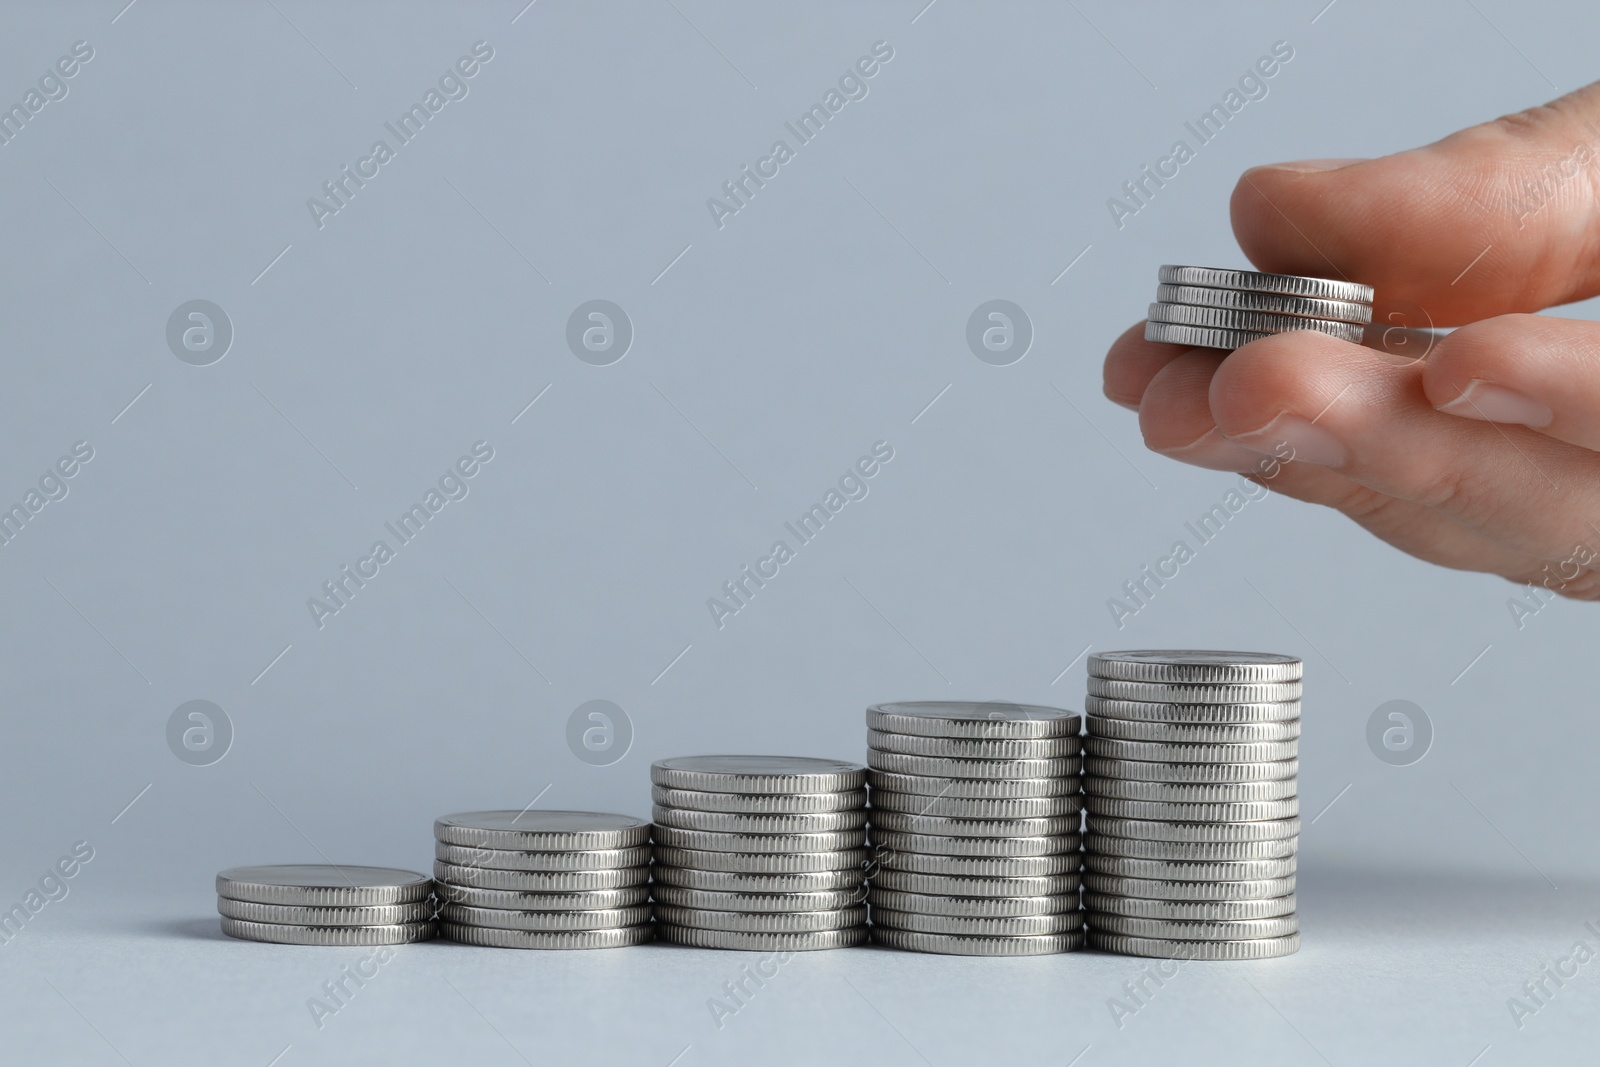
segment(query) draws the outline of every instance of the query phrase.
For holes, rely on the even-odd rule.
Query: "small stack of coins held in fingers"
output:
[[[1365,325],[1372,321],[1373,288],[1353,282],[1228,269],[1174,265],[1160,266],[1157,300],[1149,306],[1144,338],[1150,341],[1230,350],[1270,335],[1309,329],[1355,343],[1362,342]]]

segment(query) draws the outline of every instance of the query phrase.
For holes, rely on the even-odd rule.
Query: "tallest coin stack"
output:
[[[1191,959],[1255,959],[1292,954],[1300,947],[1294,890],[1299,823],[1297,782],[1302,664],[1297,658],[1263,653],[1195,651],[1128,651],[1097,654],[1089,659],[1085,781],[1085,905],[1091,947],[1133,955]]]
[[[1233,349],[1268,335],[1305,330],[1324,333],[1352,343],[1362,342],[1365,325],[1372,321],[1373,288],[1349,281],[1195,266],[1165,265],[1159,268],[1157,300],[1149,306],[1145,340],[1201,347]]]

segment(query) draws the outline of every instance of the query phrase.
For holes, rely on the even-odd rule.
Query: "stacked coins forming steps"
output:
[[[1346,281],[1215,268],[1163,264],[1159,270],[1157,301],[1149,306],[1144,338],[1151,341],[1212,348],[1234,349],[1265,336],[1299,330],[1312,330],[1360,344],[1366,324],[1371,323],[1374,292],[1371,287]]]
[[[1001,703],[906,702],[877,705],[867,709],[871,797],[870,828],[873,849],[869,894],[874,942],[906,950],[963,955],[1016,956],[1065,952],[1083,947],[1083,916],[1079,905],[1081,779],[1080,716],[1056,709]]]
[[[435,821],[435,875],[442,935],[450,940],[483,947],[539,949],[587,949],[620,947],[648,942],[653,932],[648,894],[650,825],[643,820],[618,814],[534,809],[477,811],[444,816]]]
[[[218,873],[216,880],[222,932],[232,937],[270,943],[321,946],[392,946],[427,940],[435,937],[433,883],[426,875],[408,870],[376,867],[331,865],[238,866]]]
[[[653,894],[658,933],[663,940],[693,947],[766,951],[797,951],[855,946],[867,941],[864,889],[866,772],[860,765],[835,760],[772,756],[698,756],[660,760],[652,765],[655,858]]]
[[[1124,954],[1185,959],[1258,959],[1291,954],[1299,949],[1295,880],[1299,816],[1297,784],[1302,661],[1277,654],[1199,651],[1125,651],[1090,656],[1088,681],[1085,792],[1085,902],[1091,947]]]

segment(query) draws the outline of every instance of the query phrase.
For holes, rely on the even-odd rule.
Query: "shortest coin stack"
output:
[[[867,941],[864,895],[865,827],[865,768],[838,760],[768,756],[701,756],[666,759],[652,764],[655,858],[653,894],[658,931],[664,941],[701,948],[765,951],[799,951],[856,946]]]
[[[334,865],[278,865],[229,868],[215,878],[222,933],[236,938],[269,943],[320,946],[390,946],[428,940],[436,935],[431,881],[425,874],[394,868]]]
[[[1361,343],[1365,326],[1372,318],[1373,288],[1353,282],[1239,270],[1163,264],[1159,271],[1157,301],[1149,306],[1145,340],[1196,347],[1234,349],[1269,335],[1309,329],[1355,343]]]
[[[532,809],[476,811],[444,816],[435,821],[435,872],[442,935],[450,940],[483,947],[539,949],[593,949],[636,945],[650,940],[653,932],[648,894],[650,825],[627,815],[588,812]]]

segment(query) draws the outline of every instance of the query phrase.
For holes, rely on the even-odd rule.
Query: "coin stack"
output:
[[[406,870],[379,867],[326,865],[241,866],[222,871],[215,877],[222,933],[239,939],[282,944],[326,946],[389,946],[428,940],[435,936],[433,883],[426,875]]]
[[[1371,323],[1374,289],[1354,282],[1248,271],[1164,264],[1159,270],[1158,301],[1149,305],[1145,334],[1147,340],[1196,347],[1234,349],[1265,336],[1299,330],[1312,330],[1360,344],[1366,324]]]
[[[1089,659],[1085,791],[1085,903],[1091,947],[1131,955],[1186,959],[1243,960],[1289,955],[1300,948],[1294,889],[1299,816],[1297,781],[1302,662],[1294,657],[1261,653],[1206,651],[1121,651],[1095,655]]]
[[[875,943],[908,950],[959,955],[1018,956],[1064,952],[1082,948],[1084,917],[1080,909],[1081,717],[1059,709],[1000,703],[904,702],[877,705],[867,709],[872,857],[869,898]]]
[[[855,946],[868,940],[863,899],[865,848],[865,770],[860,765],[836,760],[769,756],[698,756],[662,760],[652,764],[655,857],[653,894],[658,932],[663,940],[693,947],[766,951],[796,951]]]
[[[442,935],[450,940],[483,947],[542,949],[614,948],[647,942],[653,935],[648,894],[650,826],[642,819],[616,814],[536,809],[476,811],[444,816],[435,821],[435,875]]]

